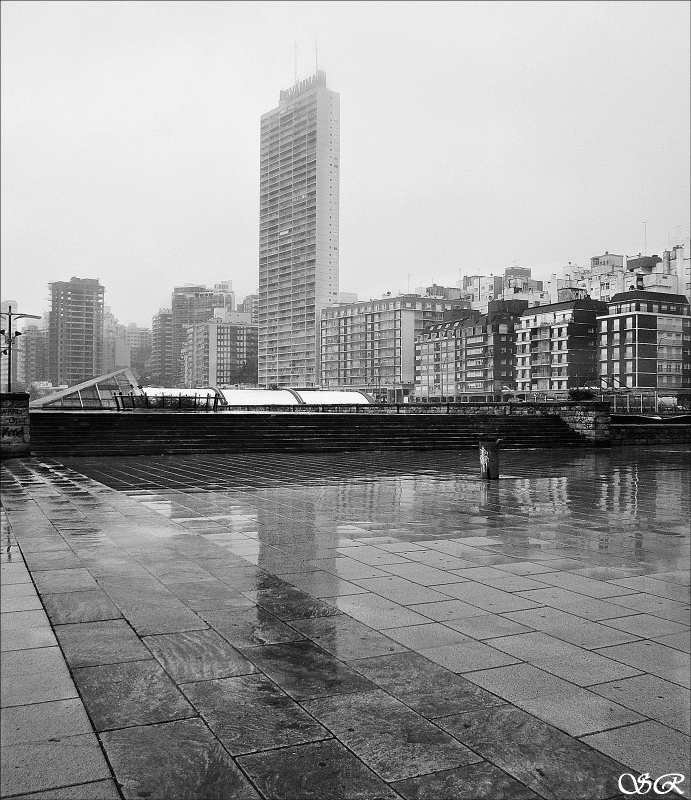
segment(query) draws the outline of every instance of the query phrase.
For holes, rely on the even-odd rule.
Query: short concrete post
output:
[[[498,480],[499,476],[499,449],[500,439],[486,439],[479,442],[479,451],[481,472],[480,477],[485,480]]]

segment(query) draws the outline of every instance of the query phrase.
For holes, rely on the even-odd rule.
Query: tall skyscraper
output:
[[[326,89],[326,74],[318,70],[315,75],[280,93],[279,106],[261,117],[259,301],[258,307],[259,343],[259,385],[313,386],[319,381],[320,340],[320,313],[338,301],[339,283],[339,196],[340,100],[338,93]]]
[[[104,307],[104,288],[97,279],[83,279],[72,277],[70,281],[57,281],[50,284],[52,304],[49,319],[49,365],[50,379],[54,385],[66,384],[70,386],[102,375],[104,366],[103,339]]]

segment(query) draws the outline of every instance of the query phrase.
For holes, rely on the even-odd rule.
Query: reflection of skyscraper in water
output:
[[[339,555],[336,551],[344,540],[386,534],[386,527],[400,516],[401,478],[374,479],[370,480],[336,481],[327,484],[303,486],[292,485],[275,491],[276,512],[271,511],[265,504],[259,504],[257,517],[259,550],[258,566],[273,571],[294,566],[296,572],[309,561],[320,561],[315,566],[326,570]]]
[[[273,572],[280,571],[292,562],[299,566],[298,562],[305,562],[320,558],[321,554],[336,547],[338,537],[334,520],[323,494],[326,487],[288,485],[274,490],[275,504],[259,503],[257,509],[257,524],[259,549],[258,566]]]

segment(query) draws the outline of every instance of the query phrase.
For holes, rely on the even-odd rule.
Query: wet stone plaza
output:
[[[689,448],[503,451],[500,481],[481,482],[477,451],[108,458],[10,459],[2,464],[2,798],[104,799],[309,798],[430,798],[555,798],[591,800],[636,796],[636,777],[684,776],[658,783],[646,796],[689,797]]]

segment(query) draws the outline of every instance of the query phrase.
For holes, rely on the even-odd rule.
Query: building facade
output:
[[[663,272],[676,275],[677,277],[677,293],[685,295],[690,304],[691,302],[691,259],[685,253],[685,249],[684,245],[676,245],[672,249],[663,252]]]
[[[250,322],[250,315],[235,313],[235,321],[228,321],[227,316],[219,316],[208,322],[187,326],[187,342],[183,349],[183,358],[185,370],[184,385],[190,388],[213,387],[226,388],[241,383],[255,385],[257,380],[257,362],[258,344],[257,325]]]
[[[171,301],[172,321],[172,386],[182,386],[184,382],[184,366],[182,358],[182,349],[187,341],[187,326],[205,322],[213,318],[216,310],[231,311],[235,309],[235,299],[231,281],[225,281],[214,285],[212,290],[203,285],[187,285],[174,288]]]
[[[476,310],[447,313],[443,322],[430,325],[416,338],[416,373],[415,400],[423,402],[451,402],[469,394],[501,396],[502,392],[515,389],[515,344],[514,327],[528,305],[527,301],[490,301],[487,315]]]
[[[70,281],[57,281],[49,284],[51,295],[51,308],[49,318],[49,378],[54,385],[66,384],[70,386],[100,376],[104,371],[103,332],[104,314],[104,288],[97,279],[83,279],[72,277]]]
[[[250,294],[245,297],[241,303],[237,304],[237,311],[245,314],[249,314],[252,324],[258,324],[258,314],[259,298],[258,294]]]
[[[29,390],[32,384],[48,381],[49,371],[48,328],[40,320],[38,324],[26,324],[23,328],[18,348],[19,365],[18,384]]]
[[[382,401],[402,402],[412,394],[415,380],[415,340],[427,325],[441,320],[444,312],[469,304],[450,300],[409,294],[336,306],[323,311],[321,321],[321,388],[354,388],[367,392]]]
[[[313,386],[318,382],[320,353],[319,340],[321,312],[337,302],[339,289],[339,199],[340,99],[337,93],[327,89],[325,73],[319,71],[313,76],[280,93],[279,106],[261,117],[259,288],[258,319],[259,341],[259,384],[284,387]]]
[[[550,283],[551,302],[557,302],[559,292],[566,288],[579,288],[594,300],[607,302],[615,295],[626,291],[641,290],[676,293],[680,292],[676,261],[671,261],[656,255],[628,257],[606,253],[590,259],[590,269],[580,269],[575,265],[570,264],[562,269],[561,275],[553,274]]]
[[[102,371],[106,374],[112,372],[121,367],[130,367],[130,349],[125,336],[125,326],[120,324],[109,306],[105,306],[104,315],[103,345],[104,349],[104,367]]]
[[[691,323],[688,301],[685,296],[636,290],[615,295],[607,305],[607,313],[598,319],[598,358],[601,386],[613,389],[654,389],[660,391],[691,388]]]
[[[152,319],[152,342],[151,365],[151,376],[153,385],[164,387],[174,387],[173,325],[172,309],[161,309]]]
[[[124,335],[125,341],[130,351],[130,366],[140,377],[144,375],[149,375],[151,371],[152,349],[152,331],[148,328],[140,327],[135,323],[131,323],[124,329]]]
[[[583,298],[529,308],[524,311],[516,328],[516,387],[518,391],[532,392],[539,391],[566,391],[573,388],[596,387],[600,385],[597,363],[597,317],[607,313],[607,304],[588,298]]]

